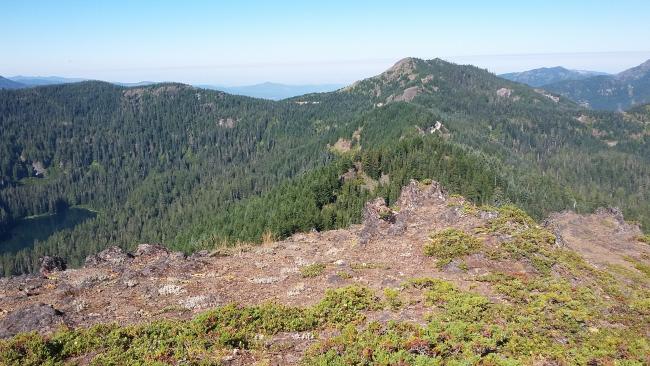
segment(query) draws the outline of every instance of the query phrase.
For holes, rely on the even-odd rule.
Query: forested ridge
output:
[[[2,254],[2,270],[6,275],[34,271],[39,255],[54,254],[64,256],[72,265],[79,265],[85,256],[111,245],[130,247],[142,242],[158,242],[186,252],[244,241],[257,242],[264,236],[278,238],[313,228],[320,230],[346,226],[359,220],[364,201],[379,195],[391,202],[408,179],[436,179],[449,189],[482,204],[517,203],[539,219],[551,211],[573,208],[585,212],[602,205],[620,205],[627,215],[650,226],[650,164],[648,112],[641,108],[626,114],[588,111],[564,99],[555,99],[472,66],[460,66],[436,60],[409,59],[383,74],[337,92],[308,95],[278,102],[243,97],[176,84],[163,84],[129,89],[99,82],[91,82],[0,92],[0,230],[8,230],[17,218],[83,205],[98,210],[98,216],[22,251]],[[337,141],[347,142],[350,149],[334,150]]]
[[[614,75],[601,75],[580,79],[559,81],[544,85],[543,88],[558,93],[595,110],[625,110],[640,104],[650,103],[650,59],[643,63]]]

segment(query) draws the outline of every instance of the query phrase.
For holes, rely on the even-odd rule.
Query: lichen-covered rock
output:
[[[372,201],[367,203],[366,204],[363,211],[363,228],[359,235],[359,244],[367,244],[372,238],[376,236],[379,231],[388,227],[390,222],[394,222],[395,218],[391,209],[387,207],[384,199],[380,197]]]
[[[615,207],[601,207],[597,209],[596,208],[595,214],[605,216],[610,216],[616,220],[619,224],[624,224],[625,222],[624,217],[622,212],[619,208]]]
[[[159,244],[139,244],[134,254],[136,256],[151,256],[166,255],[171,252],[165,247]]]
[[[197,295],[199,296],[194,296],[179,300],[178,304],[184,308],[190,310],[197,310],[209,308],[218,305],[220,301],[217,296],[213,295]]]
[[[173,284],[167,284],[158,289],[158,294],[162,296],[174,295],[178,295],[187,291],[181,287],[181,286]]]
[[[43,275],[46,276],[52,273],[56,272],[65,271],[67,267],[66,261],[62,258],[58,256],[45,256],[39,259],[40,264],[40,268],[39,272]]]
[[[432,181],[426,184],[411,180],[408,185],[403,188],[399,198],[396,203],[399,208],[397,212],[386,206],[384,199],[380,197],[366,204],[363,213],[363,227],[359,234],[359,243],[364,245],[377,236],[379,232],[383,232],[389,235],[398,235],[402,234],[406,231],[411,212],[424,204],[439,203],[445,201],[447,196],[438,182]]]
[[[194,253],[187,258],[190,260],[198,260],[209,257],[210,256],[210,252],[206,250],[201,250]]]
[[[96,266],[103,263],[108,263],[113,265],[117,265],[122,264],[134,257],[129,253],[124,252],[120,247],[114,246],[97,253],[99,254],[88,256],[85,261],[85,266],[89,267],[92,266]]]
[[[428,184],[423,184],[411,179],[408,185],[403,188],[396,205],[400,208],[400,212],[407,210],[412,210],[423,205],[424,202],[433,201],[431,202],[445,201],[446,197],[446,194],[438,182],[432,181]]]
[[[617,223],[616,233],[637,236],[642,234],[641,230],[637,224],[631,223],[626,222],[623,213],[619,208],[615,207],[609,207],[605,208],[601,207],[596,210],[594,214],[605,217],[609,217]]]
[[[43,332],[51,331],[63,323],[63,313],[50,305],[41,303],[36,303],[10,313],[4,318],[0,320],[0,338],[7,338],[22,332],[28,332],[36,330]]]

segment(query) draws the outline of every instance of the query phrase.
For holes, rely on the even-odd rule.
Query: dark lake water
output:
[[[59,213],[20,219],[15,224],[10,230],[8,234],[0,238],[0,253],[4,253],[9,252],[14,253],[24,248],[32,247],[36,240],[42,241],[58,231],[74,227],[84,221],[95,217],[96,213],[86,209],[73,207]]]

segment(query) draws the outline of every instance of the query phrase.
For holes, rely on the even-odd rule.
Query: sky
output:
[[[293,84],[345,83],[378,74],[403,57],[440,58],[459,63],[476,65],[498,73],[561,65],[570,68],[618,72],[650,59],[650,0],[607,0],[429,1],[339,0],[303,1],[99,0],[0,0],[0,76],[28,75],[78,77],[124,82],[151,81],[176,81],[196,84],[243,85],[269,81]]]

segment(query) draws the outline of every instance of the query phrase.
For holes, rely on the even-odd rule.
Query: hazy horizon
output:
[[[114,82],[173,81],[194,84],[238,86],[272,82],[295,85],[318,84],[345,84],[380,73],[403,57],[440,58],[462,64],[472,64],[498,74],[552,66],[616,73],[639,64],[650,58],[645,41],[650,38],[650,32],[645,15],[650,11],[650,3],[638,0],[561,2],[545,1],[501,1],[497,4],[474,1],[438,4],[422,1],[405,1],[397,5],[386,1],[332,2],[324,3],[243,1],[235,3],[219,3],[204,1],[190,1],[179,4],[169,1],[131,1],[91,2],[68,0],[54,2],[36,0],[0,3],[0,11],[7,15],[0,25],[0,31],[11,36],[0,39],[4,55],[0,62],[0,75],[54,76],[105,80]],[[610,27],[611,20],[625,16],[626,22]]]

